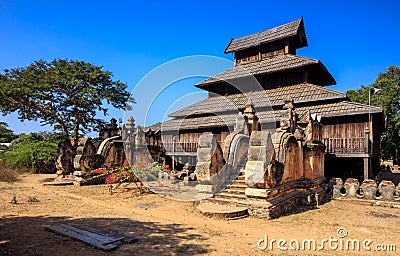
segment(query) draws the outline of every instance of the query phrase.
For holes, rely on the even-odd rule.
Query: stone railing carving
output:
[[[395,201],[400,201],[400,184],[396,186],[394,184],[392,181],[384,180],[377,184],[374,180],[368,179],[364,180],[360,185],[358,180],[353,178],[348,178],[343,184],[343,180],[340,178],[332,178],[329,184],[332,191],[333,198],[337,199],[342,198],[348,198],[359,199],[372,200]]]

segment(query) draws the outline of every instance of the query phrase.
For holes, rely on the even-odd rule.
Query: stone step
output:
[[[245,191],[242,189],[232,189],[228,188],[224,190],[220,193],[236,194],[245,195]]]
[[[220,218],[233,219],[248,217],[249,215],[248,209],[246,207],[242,207],[226,204],[220,204],[211,202],[207,200],[207,202],[201,202],[197,207],[198,210],[203,214],[207,216]]]
[[[230,184],[232,185],[228,185],[227,188],[227,189],[236,190],[244,191],[247,187],[246,185],[238,184]]]
[[[242,199],[236,200],[224,198],[217,198],[213,197],[215,198],[209,198],[208,197],[207,202],[218,204],[227,205],[234,205],[247,206],[246,202]]]
[[[232,193],[228,193],[224,191],[220,193],[219,193],[214,196],[214,198],[222,198],[234,200],[245,200],[247,198],[245,194],[243,193],[238,194]]]
[[[248,187],[247,186],[245,180],[235,180],[230,184],[236,185],[240,185]]]
[[[237,180],[245,180],[245,176],[243,175],[239,175],[237,178]]]

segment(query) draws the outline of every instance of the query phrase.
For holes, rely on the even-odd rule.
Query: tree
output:
[[[0,76],[0,111],[5,115],[17,111],[19,120],[40,120],[41,124],[53,126],[55,130],[61,130],[66,137],[73,136],[76,146],[80,132],[84,134],[91,131],[97,131],[104,124],[103,120],[97,117],[98,111],[106,115],[108,110],[106,103],[118,109],[129,108],[129,103],[134,102],[126,90],[127,85],[118,80],[113,82],[111,72],[104,71],[102,66],[97,66],[81,61],[73,61],[65,59],[57,59],[50,62],[42,60],[35,62],[24,68],[6,69]]]
[[[382,108],[384,112],[386,123],[386,128],[381,137],[381,157],[384,159],[392,159],[395,163],[399,163],[400,159],[400,67],[396,66],[390,66],[386,71],[379,74],[375,82],[368,86],[362,85],[360,89],[356,90],[350,90],[346,92],[350,100],[366,104],[368,104],[368,95],[370,89],[371,101],[371,105],[378,106]],[[382,89],[376,94],[374,88],[375,89]]]
[[[8,127],[8,124],[5,122],[1,122],[0,120],[0,143],[8,143],[17,138],[18,136],[14,134],[14,132],[6,127]]]

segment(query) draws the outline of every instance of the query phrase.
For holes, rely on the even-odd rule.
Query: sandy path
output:
[[[162,198],[157,195],[149,194],[139,196],[129,192],[110,195],[106,186],[97,186],[79,187],[75,186],[59,187],[42,186],[39,180],[50,176],[42,175],[28,175],[19,182],[12,184],[0,183],[0,255],[201,255],[265,255],[276,254],[307,255],[340,254],[344,255],[355,254],[364,255],[369,254],[388,255],[388,252],[368,251],[362,249],[358,251],[332,251],[326,243],[325,250],[283,251],[278,249],[275,242],[273,250],[259,250],[256,243],[267,235],[269,239],[284,239],[288,242],[293,238],[301,242],[307,238],[320,242],[324,239],[337,238],[336,229],[343,227],[348,231],[348,236],[344,239],[373,240],[372,247],[378,243],[387,244],[395,244],[400,248],[400,209],[356,204],[335,200],[314,210],[273,220],[250,218],[235,220],[220,220],[204,217],[197,212],[194,204],[190,202],[180,202]],[[77,241],[46,231],[45,226],[58,223],[76,223],[136,236],[139,240],[135,243],[121,246],[113,252],[103,252]],[[37,198],[40,202],[28,203],[28,197]],[[18,204],[10,203],[15,194]],[[398,255],[395,251],[391,255]]]

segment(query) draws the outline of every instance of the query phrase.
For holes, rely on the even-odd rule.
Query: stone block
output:
[[[214,194],[218,192],[218,187],[213,185],[202,184],[198,184],[197,186],[196,184],[195,190],[201,193],[212,194]]]
[[[357,196],[357,192],[360,186],[358,180],[354,178],[348,178],[344,184],[343,188],[344,187],[346,191],[346,197],[353,198],[355,198]]]
[[[216,142],[214,135],[210,133],[204,133],[199,137],[198,146],[200,148],[213,148],[211,147],[215,146]]]
[[[246,188],[245,191],[245,195],[249,197],[262,198],[267,198],[268,194],[269,194],[266,190],[266,189],[249,188]]]
[[[360,186],[360,189],[362,193],[361,198],[371,200],[371,199],[375,199],[375,197],[377,189],[377,185],[375,181],[370,179],[365,179]]]
[[[396,189],[394,184],[392,181],[384,180],[379,184],[378,188],[378,192],[379,191],[381,195],[380,195],[379,199],[386,200],[394,200],[394,196],[395,192]]]
[[[269,155],[272,155],[272,153],[274,150],[274,148],[268,148],[264,146],[250,146],[248,150],[248,160],[253,161],[265,161],[270,162],[272,157],[268,158]]]
[[[265,171],[267,167],[263,161],[249,161],[246,163],[245,172],[245,180],[246,184],[250,187],[265,187]]]
[[[267,131],[253,131],[250,138],[250,142],[249,145],[252,146],[262,146],[267,144],[269,134],[271,134]]]
[[[198,148],[197,151],[197,161],[199,162],[203,162],[210,161],[211,157],[214,152],[212,152],[210,148]]]
[[[342,197],[342,195],[340,191],[343,187],[343,182],[341,178],[331,178],[331,180],[329,182],[329,188],[331,189],[333,198],[338,198]]]
[[[196,166],[196,175],[198,179],[198,180],[202,180],[207,179],[210,177],[210,171],[209,173],[210,164],[212,163],[208,162],[198,162]]]

